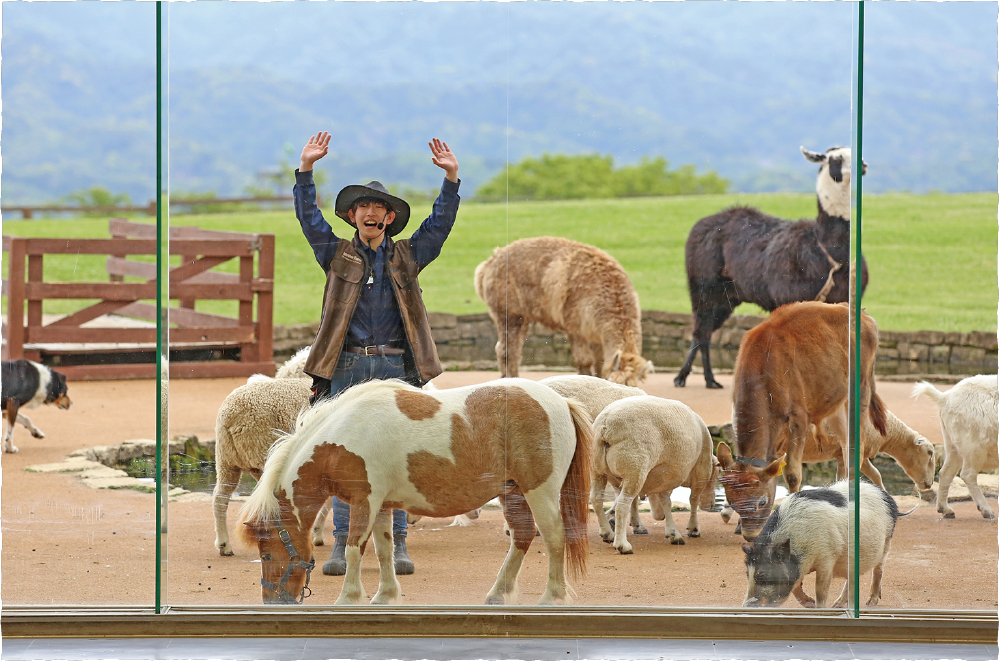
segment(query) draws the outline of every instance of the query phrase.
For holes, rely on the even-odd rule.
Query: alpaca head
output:
[[[852,155],[850,147],[834,147],[829,149],[824,153],[813,152],[801,147],[802,154],[810,161],[821,164],[817,179],[816,190],[821,207],[831,216],[837,216],[850,219],[850,187],[852,172]],[[867,165],[862,163],[862,174],[866,174]]]

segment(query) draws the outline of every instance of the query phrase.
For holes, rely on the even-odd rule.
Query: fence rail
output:
[[[155,374],[155,362],[121,364],[121,355],[156,349],[156,329],[148,324],[130,322],[124,326],[83,328],[82,324],[113,314],[118,321],[129,318],[147,322],[156,320],[156,306],[148,301],[156,299],[156,264],[130,260],[127,256],[156,254],[155,225],[111,219],[109,239],[70,239],[3,237],[3,251],[8,254],[9,276],[3,280],[3,292],[8,298],[8,313],[5,322],[5,358],[53,359],[61,361],[60,369],[69,379],[148,378]],[[273,374],[273,306],[275,241],[273,234],[251,234],[175,226],[170,229],[170,255],[181,255],[181,265],[170,269],[169,298],[180,302],[169,310],[169,350],[225,349],[238,351],[239,362],[216,360],[170,362],[171,377],[246,376],[255,373]],[[106,269],[110,282],[44,282],[44,256],[48,254],[108,254]],[[48,323],[43,323],[42,302],[56,299],[96,299],[100,301]],[[194,310],[196,300],[234,300],[239,305],[236,318]],[[108,364],[65,364],[87,354],[100,353]],[[239,274],[211,270],[235,258],[239,261]],[[126,282],[125,277],[138,277],[145,282]]]
[[[72,213],[76,214],[97,213],[105,214],[136,213],[144,213],[150,216],[156,216],[157,208],[155,201],[150,201],[146,206],[74,206],[52,205],[16,205],[0,207],[0,214],[20,213],[23,219],[28,220],[33,219],[36,213]],[[189,207],[193,208],[219,205],[257,203],[292,202],[293,198],[289,196],[267,197],[219,198],[186,200],[170,199],[170,207]]]

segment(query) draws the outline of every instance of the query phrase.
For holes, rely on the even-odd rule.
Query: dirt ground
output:
[[[155,516],[153,495],[128,489],[91,489],[72,473],[35,473],[25,471],[26,466],[60,461],[74,449],[154,437],[155,384],[151,381],[70,383],[73,406],[68,412],[47,408],[27,412],[48,437],[35,440],[20,426],[14,436],[21,453],[2,455],[2,543],[0,595],[4,605],[149,604],[154,602]],[[665,543],[663,525],[645,514],[648,536],[630,536],[636,553],[623,557],[599,539],[591,516],[589,575],[575,586],[577,605],[602,605],[737,608],[747,588],[740,536],[714,512],[701,516],[702,537],[677,547]],[[997,525],[982,518],[971,501],[954,503],[957,519],[942,520],[933,507],[924,504],[898,524],[884,576],[883,608],[996,610],[997,604]],[[425,519],[411,528],[407,544],[417,572],[400,578],[408,605],[482,604],[509,545],[498,509],[491,509],[469,528],[447,527],[451,520]],[[220,557],[216,551],[210,502],[177,502],[169,504],[166,605],[239,605],[260,603],[260,564],[251,550],[238,548],[235,557]],[[215,414],[226,395],[245,381],[238,379],[173,380],[171,384],[170,433],[213,439]],[[719,376],[726,390],[706,390],[699,375],[692,376],[686,389],[672,386],[673,374],[655,374],[642,386],[651,394],[685,401],[711,425],[730,420],[731,376]],[[878,390],[894,414],[938,444],[941,440],[935,408],[930,401],[910,399],[911,383],[878,382]],[[521,576],[520,604],[534,604],[543,590],[547,564],[540,538],[530,551]],[[314,572],[308,605],[333,604],[343,580]],[[447,372],[434,382],[440,389],[497,379],[496,372]],[[376,590],[377,568],[370,550],[361,575],[369,595]],[[328,557],[328,547],[315,550],[319,565]],[[899,499],[903,511],[916,504],[914,497]],[[679,528],[686,525],[687,513],[674,515]],[[525,376],[538,380],[552,373],[528,372]],[[238,506],[230,506],[230,527]]]

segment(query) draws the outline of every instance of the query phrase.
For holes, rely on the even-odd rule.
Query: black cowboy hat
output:
[[[410,207],[405,201],[390,194],[382,183],[376,181],[372,181],[365,185],[350,185],[345,187],[338,193],[335,204],[335,214],[353,227],[348,216],[348,212],[356,200],[363,198],[373,198],[385,202],[395,214],[395,220],[385,228],[388,236],[394,236],[404,229],[410,217]]]

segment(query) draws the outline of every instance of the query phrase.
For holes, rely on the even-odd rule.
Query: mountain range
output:
[[[307,137],[323,129],[332,133],[331,154],[320,163],[333,187],[377,178],[390,185],[425,189],[437,186],[442,174],[431,164],[426,143],[434,135],[447,140],[459,158],[465,197],[511,162],[546,153],[602,153],[628,165],[647,155],[720,173],[740,191],[808,191],[814,186],[815,168],[801,157],[799,145],[818,150],[850,143],[856,3],[604,2],[312,2],[203,2],[165,3],[169,84],[170,189],[233,195],[294,165]],[[49,202],[71,191],[99,185],[143,203],[155,196],[156,24],[155,3],[24,3],[3,3],[0,49],[2,192],[5,204]],[[866,3],[864,29],[864,157],[869,166],[865,191],[962,191],[997,189],[997,3],[993,2]]]

